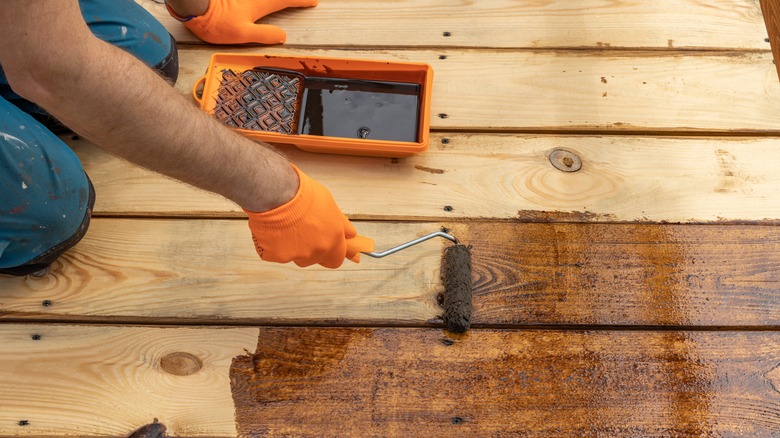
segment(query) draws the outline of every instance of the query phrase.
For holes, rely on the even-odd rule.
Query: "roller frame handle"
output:
[[[382,258],[413,246],[436,237],[442,237],[453,242],[453,243],[457,244],[458,240],[453,236],[442,231],[437,231],[410,241],[389,249],[382,252],[362,252],[366,255],[375,258]]]

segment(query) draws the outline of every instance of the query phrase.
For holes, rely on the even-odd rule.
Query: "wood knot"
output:
[[[199,371],[202,367],[202,361],[192,354],[184,352],[175,352],[163,356],[160,360],[160,367],[166,372],[173,375],[182,376],[186,376],[191,375]]]
[[[573,152],[566,149],[558,148],[552,150],[549,155],[549,160],[555,168],[564,172],[575,172],[581,169],[582,165],[581,158]]]

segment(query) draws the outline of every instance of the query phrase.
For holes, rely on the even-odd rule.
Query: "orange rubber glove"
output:
[[[211,0],[204,15],[185,18],[180,17],[168,6],[169,13],[178,20],[183,22],[185,26],[199,38],[204,41],[215,44],[231,44],[250,43],[277,44],[285,42],[286,38],[285,31],[275,25],[255,24],[260,18],[288,7],[311,7],[317,5],[318,0]]]
[[[360,259],[360,252],[372,252],[375,244],[372,239],[357,235],[357,231],[339,208],[329,191],[322,185],[293,166],[299,178],[299,187],[295,196],[288,202],[267,212],[257,213],[244,210],[249,215],[249,227],[252,233],[257,252],[263,260],[282,263],[293,261],[300,267],[310,266],[316,263],[328,268],[339,268],[346,258],[358,263]]]

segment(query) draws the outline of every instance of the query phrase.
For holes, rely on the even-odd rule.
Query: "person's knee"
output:
[[[89,216],[94,196],[88,179],[76,155],[60,140],[31,117],[0,98],[0,184],[5,192],[0,197],[0,241],[3,247],[0,253],[0,269],[26,264],[47,255],[57,255],[74,244],[74,236],[83,235],[85,218]]]
[[[19,275],[25,275],[46,268],[66,251],[71,248],[83,238],[89,226],[94,200],[94,189],[83,171],[80,175],[62,175],[62,178],[69,179],[67,186],[54,185],[45,197],[32,197],[27,201],[9,210],[0,224],[0,242],[4,243],[0,256],[0,273]]]
[[[179,71],[179,67],[178,52],[176,42],[173,36],[169,35],[171,42],[171,48],[169,54],[158,64],[154,68],[167,80],[173,85],[177,82]]]
[[[63,243],[77,234],[86,216],[91,215],[91,208],[94,201],[94,192],[85,173],[76,167],[71,166],[66,170],[61,171],[57,178],[58,182],[51,184],[46,188],[38,186],[35,195],[31,196],[26,204],[27,208],[22,213],[20,221],[26,225],[30,231],[29,237],[33,240],[40,243],[39,249],[45,250]],[[44,195],[43,190],[48,190]]]
[[[169,33],[166,28],[145,9],[133,0],[81,0],[80,3],[83,16],[94,35],[103,40],[123,49],[157,71],[169,81],[175,83],[178,76],[178,57],[175,39]]]

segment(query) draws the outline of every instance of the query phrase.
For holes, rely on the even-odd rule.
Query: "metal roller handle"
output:
[[[453,236],[442,231],[437,231],[397,246],[381,252],[364,252],[365,255],[375,258],[382,258],[423,242],[436,237],[442,237],[451,241],[457,244],[458,240]]]

